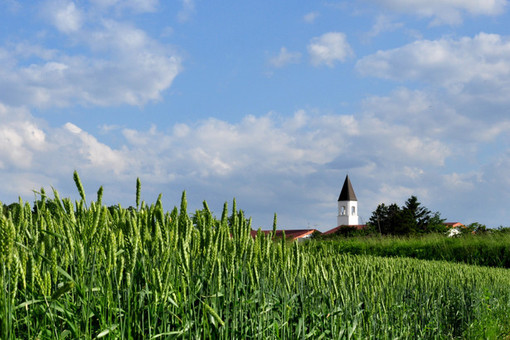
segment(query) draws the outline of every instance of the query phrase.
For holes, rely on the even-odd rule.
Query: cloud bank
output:
[[[74,2],[64,1],[49,2],[44,12],[47,18],[61,34],[61,38],[78,47],[76,53],[47,47],[38,42],[25,41],[0,48],[0,102],[10,106],[65,107],[78,103],[84,105],[113,106],[121,104],[140,105],[160,99],[163,91],[167,89],[182,69],[180,56],[170,47],[163,45],[150,37],[142,30],[130,24],[110,19],[96,19],[91,13],[77,7]],[[133,1],[121,4],[113,1],[108,6],[128,6],[140,10],[149,10],[153,7]]]
[[[510,183],[506,174],[510,161],[510,120],[508,113],[510,82],[510,43],[507,37],[498,34],[480,33],[473,36],[446,36],[435,39],[420,39],[399,47],[370,52],[355,62],[355,69],[364,78],[387,86],[379,95],[366,95],[353,109],[327,109],[301,105],[286,112],[258,112],[256,116],[239,113],[234,120],[211,118],[166,121],[148,128],[108,124],[98,133],[67,117],[60,124],[51,124],[45,108],[141,106],[161,100],[183,68],[182,56],[172,47],[154,38],[154,32],[145,31],[136,25],[135,15],[152,13],[164,4],[157,1],[107,1],[75,2],[62,0],[45,2],[40,14],[46,25],[33,38],[7,41],[0,48],[0,170],[4,184],[2,194],[7,201],[16,201],[19,194],[31,200],[34,188],[54,186],[65,195],[76,196],[71,177],[73,170],[78,170],[89,192],[105,184],[105,202],[133,205],[135,178],[141,176],[145,199],[152,201],[161,191],[167,199],[166,209],[177,203],[181,190],[188,190],[191,207],[200,207],[201,200],[207,199],[218,213],[223,202],[237,196],[240,207],[249,206],[247,214],[255,217],[255,227],[271,225],[273,212],[277,210],[282,226],[292,228],[312,227],[331,228],[336,220],[336,199],[345,175],[348,171],[359,199],[362,222],[379,203],[402,202],[413,193],[430,208],[443,212],[446,218],[472,222],[478,217],[490,216],[506,216],[498,202],[510,199]],[[441,1],[415,2],[412,8],[405,1],[381,0],[373,2],[391,11],[424,17],[436,24],[456,24],[467,15],[498,15],[506,5],[506,1]],[[335,74],[335,67],[355,58],[354,48],[349,44],[346,33],[326,30],[312,33],[301,41],[314,67],[328,66],[328,73]],[[283,47],[268,62],[275,68],[301,63],[302,54]],[[403,27],[392,15],[378,17],[368,36],[372,38]],[[192,25],[195,1],[180,1],[174,16],[181,26]],[[310,12],[297,20],[308,29],[318,29],[317,12]],[[487,197],[487,205],[473,204],[473,197]],[[311,76],[321,70],[309,67],[299,71]],[[328,15],[321,13],[320,22]],[[280,41],[273,46],[286,46]]]
[[[431,25],[447,24],[454,25],[462,24],[462,19],[465,14],[476,15],[485,15],[492,16],[501,14],[508,5],[507,0],[486,0],[482,1],[476,0],[464,0],[460,1],[456,0],[417,0],[413,1],[399,0],[366,0],[393,11],[410,14],[432,19]]]

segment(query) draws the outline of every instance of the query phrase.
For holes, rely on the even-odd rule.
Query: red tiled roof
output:
[[[296,240],[307,236],[311,234],[317,230],[315,229],[295,229],[293,230],[285,230],[285,237],[288,239]],[[283,233],[283,230],[277,230],[276,233],[275,237],[278,238],[278,237],[282,237]],[[251,230],[251,236],[255,238],[257,234],[257,230]],[[261,230],[261,232],[267,235],[268,234],[272,233],[272,230]]]
[[[327,231],[323,233],[324,235],[333,234],[337,232],[339,230],[344,227],[353,227],[357,229],[358,230],[364,229],[367,226],[365,225],[350,225],[348,226],[342,225]]]
[[[444,225],[451,228],[462,227],[466,227],[465,225],[459,222],[445,222]]]

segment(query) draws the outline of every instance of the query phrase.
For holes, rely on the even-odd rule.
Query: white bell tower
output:
[[[338,207],[337,226],[351,226],[359,224],[358,218],[357,205],[357,199],[350,181],[348,175],[347,175],[344,182],[340,195],[338,199]]]

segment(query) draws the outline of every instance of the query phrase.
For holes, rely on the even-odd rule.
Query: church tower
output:
[[[357,199],[350,181],[348,175],[347,175],[344,182],[340,195],[338,199],[338,209],[337,226],[342,226],[344,225],[349,226],[358,225]]]

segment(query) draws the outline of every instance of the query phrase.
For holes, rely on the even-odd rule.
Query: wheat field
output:
[[[425,260],[339,254],[329,242],[317,247],[308,247],[281,239],[276,241],[260,232],[255,238],[251,237],[251,221],[236,206],[235,199],[230,210],[225,203],[221,218],[216,218],[205,202],[203,208],[190,214],[187,210],[186,193],[182,195],[180,206],[165,212],[160,197],[151,205],[140,201],[140,180],[136,187],[136,207],[126,209],[120,206],[108,207],[102,204],[103,188],[98,189],[96,200],[88,203],[79,176],[74,177],[81,200],[61,199],[55,189],[51,199],[42,189],[33,205],[20,200],[14,208],[0,212],[0,339],[7,339],[262,339],[401,339],[508,338],[510,327],[510,276],[507,269]]]

